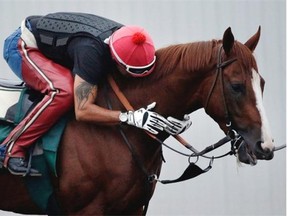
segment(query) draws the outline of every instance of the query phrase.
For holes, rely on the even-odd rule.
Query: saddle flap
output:
[[[0,118],[2,119],[6,119],[6,114],[9,108],[15,105],[18,101],[20,97],[22,89],[13,89],[7,88],[0,86],[0,99],[1,103],[0,110]],[[11,121],[11,117],[9,117],[10,122]]]
[[[1,102],[0,111],[0,119],[4,120],[18,124],[25,116],[39,101],[42,97],[43,96],[33,90],[26,88],[8,88],[1,86],[0,87],[0,99],[2,103]]]

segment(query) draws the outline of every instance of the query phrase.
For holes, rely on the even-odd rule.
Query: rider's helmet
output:
[[[155,49],[154,44],[150,36],[142,27],[136,26],[123,26],[118,30],[113,33],[109,39],[109,44],[112,56],[113,59],[119,64],[125,67],[126,71],[130,74],[135,77],[141,77],[145,76],[149,74],[153,71],[155,64],[156,57],[155,54]]]

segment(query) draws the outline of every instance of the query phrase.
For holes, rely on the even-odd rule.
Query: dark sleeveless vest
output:
[[[50,57],[55,60],[63,58],[63,56],[66,52],[67,45],[72,38],[79,36],[84,36],[99,39],[102,41],[109,36],[115,31],[123,26],[122,24],[116,22],[103,17],[98,16],[90,14],[80,13],[67,13],[61,12],[59,13],[55,13],[44,16],[33,16],[26,18],[30,23],[32,30],[37,42],[39,48],[46,56]]]

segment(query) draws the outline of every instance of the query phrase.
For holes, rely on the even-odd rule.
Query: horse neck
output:
[[[160,55],[160,57],[154,72],[149,76],[142,78],[119,79],[118,82],[120,87],[132,105],[135,109],[145,107],[149,104],[155,101],[157,104],[154,110],[164,116],[183,117],[184,114],[190,113],[198,109],[203,107],[208,93],[206,95],[207,89],[207,82],[211,76],[209,76],[213,71],[213,64],[208,64],[191,71],[183,69],[180,63],[174,67],[170,71],[166,71],[165,75],[160,76],[156,73],[164,73],[161,70],[161,66],[162,60]]]

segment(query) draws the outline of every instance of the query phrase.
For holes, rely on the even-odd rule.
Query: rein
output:
[[[220,140],[216,143],[209,146],[200,152],[191,145],[184,139],[180,135],[173,136],[177,141],[183,145],[188,149],[194,153],[190,155],[182,153],[172,148],[167,145],[161,140],[147,131],[145,131],[147,135],[154,139],[161,144],[170,149],[176,152],[185,156],[192,157],[197,157],[201,156],[212,160],[224,157],[225,156],[233,154],[236,154],[235,149],[236,151],[235,143],[239,139],[238,135],[236,131],[232,130],[231,126],[231,122],[229,118],[229,114],[224,93],[223,70],[223,68],[229,65],[238,59],[235,58],[222,62],[221,57],[222,47],[221,45],[218,52],[217,67],[215,79],[211,88],[208,95],[205,105],[205,109],[207,108],[212,94],[215,87],[217,83],[219,76],[221,82],[223,99],[225,111],[225,116],[227,120],[226,126],[230,128],[227,134],[224,138]],[[126,110],[130,110],[133,111],[134,109],[123,93],[119,88],[112,76],[108,74],[108,81],[111,87],[118,98]],[[221,156],[213,157],[205,156],[205,154],[220,147],[228,142],[233,140],[237,140],[232,144],[231,151]]]
[[[162,145],[182,155],[189,157],[189,161],[191,157],[195,157],[199,158],[200,156],[209,159],[211,159],[210,165],[209,165],[211,168],[212,162],[215,159],[221,158],[228,155],[236,154],[234,144],[231,146],[233,146],[229,152],[220,156],[214,157],[205,156],[205,154],[211,151],[216,149],[230,141],[239,139],[236,139],[237,135],[235,131],[231,130],[227,135],[216,143],[213,144],[207,147],[203,150],[199,151],[189,144],[185,139],[178,135],[173,136],[176,140],[189,150],[193,152],[192,154],[186,154],[178,151],[172,148],[166,144],[161,140],[152,134],[146,131],[143,131],[150,137],[155,140]],[[111,75],[108,75],[107,78],[110,85],[115,94],[125,108],[125,109],[133,111],[134,109],[123,93],[119,88],[115,81]],[[127,139],[124,133],[120,131],[122,136],[129,148],[130,149],[131,149],[130,145],[132,144],[126,142]],[[158,180],[156,175],[152,175],[148,176],[149,181]],[[141,169],[143,170],[142,166]],[[147,174],[146,170],[145,173]],[[206,169],[208,172],[207,168]],[[163,180],[162,183],[164,182]]]
[[[209,149],[207,149],[207,152],[204,150],[200,152],[198,151],[192,146],[184,139],[180,136],[179,135],[175,135],[174,138],[177,140],[188,149],[192,151],[195,155],[192,156],[201,156],[204,154],[212,150],[217,148],[231,140],[232,139],[227,138],[227,136],[223,139],[219,141],[219,143],[214,144],[209,147]],[[111,87],[118,98],[124,107],[128,110],[134,111],[134,109],[130,103],[122,92],[119,88],[115,81],[111,75],[108,75],[108,81]],[[158,142],[167,146],[167,145],[158,138],[152,134],[146,131],[145,132],[146,134],[157,141]],[[172,149],[171,147],[168,148]],[[189,156],[191,155],[186,155]]]
[[[174,149],[167,145],[161,140],[147,131],[144,132],[152,138],[162,145],[182,155],[189,157],[189,166],[179,178],[175,180],[158,180],[156,174],[149,175],[146,170],[136,157],[136,161],[140,167],[148,177],[148,182],[158,181],[164,184],[178,182],[193,178],[201,174],[206,172],[212,168],[212,164],[214,159],[218,159],[224,157],[228,155],[236,155],[239,147],[243,139],[232,127],[232,123],[230,119],[229,110],[228,108],[224,91],[224,82],[223,69],[237,60],[237,58],[233,58],[222,62],[222,55],[223,46],[220,46],[218,51],[217,62],[217,66],[215,78],[212,85],[207,97],[204,108],[207,110],[208,106],[214,90],[219,79],[221,90],[223,103],[225,115],[226,122],[226,126],[228,129],[226,136],[215,143],[207,147],[203,150],[199,151],[196,149],[180,136],[178,135],[173,136],[176,140],[188,149],[194,153],[190,154],[186,154],[178,151]],[[115,94],[118,98],[126,110],[130,110],[133,111],[134,109],[123,93],[119,88],[111,74],[109,74],[107,78],[110,85]],[[222,146],[231,141],[231,150],[228,152],[222,155],[214,157],[204,155]],[[203,170],[195,164],[200,156],[205,158],[210,159],[209,166]],[[122,136],[131,151],[132,145],[127,141],[127,137],[121,129],[120,131]],[[284,145],[274,148],[273,151],[277,151],[282,149],[286,147],[286,143]],[[197,159],[195,163],[190,162],[190,157],[196,157]],[[135,154],[132,150],[132,154]]]

